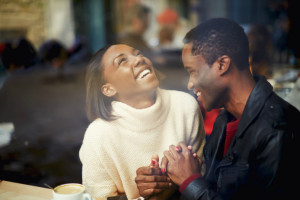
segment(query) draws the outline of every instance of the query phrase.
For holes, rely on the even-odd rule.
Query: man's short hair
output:
[[[194,55],[201,55],[206,61],[210,66],[221,56],[226,55],[230,57],[232,61],[238,68],[243,69],[247,67],[249,68],[249,45],[247,36],[245,33],[243,28],[235,22],[229,19],[221,18],[214,18],[216,19],[211,19],[200,24],[188,32],[185,37],[183,42],[186,44],[192,42],[193,42],[192,53]]]

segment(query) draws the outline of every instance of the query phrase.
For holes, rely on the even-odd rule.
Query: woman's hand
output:
[[[155,196],[159,196],[162,192],[168,189],[171,189],[173,185],[169,177],[166,176],[162,174],[161,170],[159,167],[159,160],[157,155],[153,156],[152,155],[151,164],[148,166],[138,168],[136,172],[137,174],[135,181],[137,185],[139,192],[142,197],[147,198],[153,197],[155,200]]]

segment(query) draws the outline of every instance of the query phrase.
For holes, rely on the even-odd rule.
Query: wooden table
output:
[[[39,187],[28,185],[17,183],[6,181],[1,181],[0,184],[0,199],[3,200],[51,200],[52,198],[52,191],[51,189]]]
[[[52,200],[52,190],[47,188],[39,187],[28,185],[13,182],[5,181],[1,181],[0,184],[0,200]],[[95,198],[95,200],[106,200],[106,198]]]

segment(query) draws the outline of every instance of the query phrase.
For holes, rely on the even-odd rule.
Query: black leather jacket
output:
[[[272,90],[272,86],[266,81],[264,77],[258,77],[257,83],[248,100],[240,121],[237,131],[224,157],[223,153],[227,122],[231,120],[232,116],[225,110],[222,111],[216,120],[213,131],[204,148],[204,155],[206,162],[206,172],[203,178],[198,178],[189,184],[182,194],[182,199],[246,199],[258,200],[259,199],[290,199],[295,193],[299,193],[297,190],[299,170],[298,166],[299,158],[298,154],[300,146],[299,140],[300,128],[300,112],[295,108],[276,95]]]

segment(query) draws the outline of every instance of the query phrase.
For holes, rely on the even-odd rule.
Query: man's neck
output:
[[[247,75],[239,76],[233,83],[233,80],[230,89],[229,96],[229,100],[227,104],[225,105],[225,109],[229,112],[237,119],[241,117],[249,97],[256,83],[251,74]]]

